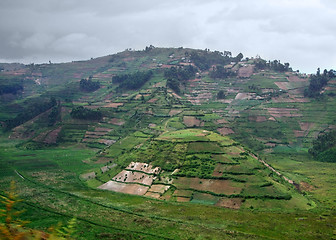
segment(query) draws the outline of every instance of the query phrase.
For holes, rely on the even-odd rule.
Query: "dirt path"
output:
[[[284,176],[278,171],[271,166],[263,160],[258,158],[257,156],[251,153],[250,155],[264,165],[268,168],[273,172],[275,173],[282,178],[287,182],[290,184],[294,185],[295,187],[295,185],[294,181]]]

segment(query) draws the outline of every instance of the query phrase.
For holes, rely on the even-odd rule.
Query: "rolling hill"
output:
[[[75,238],[82,239],[331,239],[336,236],[335,202],[336,198],[334,147],[332,143],[322,161],[310,154],[317,140],[335,133],[336,121],[336,76],[333,70],[308,75],[292,70],[289,64],[257,58],[244,58],[242,54],[233,57],[229,51],[223,52],[182,48],[158,48],[151,46],[142,51],[127,50],[116,54],[84,61],[56,64],[0,64],[0,120],[2,127],[0,138],[0,176],[1,196],[10,188],[10,182],[15,181],[18,194],[23,201],[18,204],[17,209],[27,209],[20,217],[31,222],[26,227],[46,231],[48,227],[75,217],[77,221]]]

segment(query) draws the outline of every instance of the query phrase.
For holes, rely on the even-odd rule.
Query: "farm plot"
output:
[[[217,130],[222,136],[231,135],[229,134],[234,134],[234,132],[231,128],[225,127],[221,128],[218,128]]]
[[[171,109],[169,113],[170,116],[174,116],[182,112],[182,110],[180,109]]]
[[[150,189],[148,191],[150,192],[162,194],[166,192],[170,187],[169,185],[157,184],[153,184],[155,185],[152,185]]]
[[[240,208],[242,204],[242,199],[240,198],[222,198],[214,205],[221,207],[233,209],[240,209]]]
[[[153,168],[153,166],[149,164],[145,163],[137,162],[131,162],[126,168],[126,170],[134,171],[140,171],[149,174],[157,174],[159,173],[161,169],[159,167]]]
[[[151,186],[152,185],[154,176],[153,175],[143,174],[145,173],[130,171],[124,170],[118,174],[114,177],[111,179],[118,182],[139,183],[144,185]]]
[[[232,181],[228,180],[209,179],[191,178],[184,177],[180,177],[174,181],[174,186],[175,184],[178,189],[191,189],[201,191],[208,191],[217,194],[222,194],[226,195],[239,194],[242,190],[244,185],[241,183],[233,183]]]
[[[143,186],[138,184],[134,184],[124,183],[112,181],[108,181],[108,182],[98,187],[100,189],[107,190],[124,193],[136,195],[143,195],[148,191],[149,187],[147,186]]]
[[[191,116],[184,116],[183,119],[184,124],[188,127],[192,127],[195,126],[197,127],[201,125],[201,121],[196,118],[197,117]]]
[[[122,106],[125,104],[123,103],[108,103],[102,107],[109,108],[119,108],[117,107]]]
[[[300,117],[303,115],[297,112],[300,110],[293,108],[269,108],[265,110],[267,110],[269,114],[275,118],[288,117]]]
[[[238,77],[243,78],[247,78],[251,77],[253,73],[254,67],[253,65],[249,65],[247,66],[246,66],[239,68],[238,73]]]

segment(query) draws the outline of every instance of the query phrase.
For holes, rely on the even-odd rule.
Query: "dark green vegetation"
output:
[[[81,90],[91,92],[96,90],[100,88],[100,83],[97,81],[92,81],[92,76],[90,76],[89,79],[81,79],[80,84],[80,88]]]
[[[98,110],[93,110],[86,108],[82,106],[80,106],[73,109],[72,110],[70,114],[72,118],[78,119],[91,120],[100,120],[102,117],[102,113]]]
[[[25,201],[18,203],[17,210],[26,209],[21,218],[30,221],[27,227],[44,231],[49,227],[77,217],[77,239],[331,239],[335,237],[336,222],[335,215],[336,187],[334,174],[336,170],[335,155],[336,95],[336,78],[330,75],[319,91],[318,98],[303,95],[315,79],[290,70],[289,64],[259,59],[243,59],[242,53],[233,58],[230,52],[216,52],[188,49],[164,49],[151,46],[142,51],[128,51],[87,61],[60,64],[20,65],[7,66],[0,74],[0,79],[12,79],[13,86],[18,83],[24,89],[0,95],[0,119],[3,129],[0,139],[0,194],[4,195],[12,180],[16,181],[18,195]],[[107,187],[116,191],[97,189],[107,183]],[[160,170],[150,172],[148,165]]]
[[[326,68],[323,72],[323,74],[320,73],[320,69],[318,68],[316,75],[312,74],[310,77],[310,83],[308,88],[306,89],[305,90],[304,95],[308,97],[319,97],[321,96],[321,92],[323,89],[327,84],[329,80],[335,78],[336,76],[335,72],[332,70],[327,71]]]
[[[322,134],[319,135],[317,139],[313,141],[313,147],[309,149],[309,153],[315,157],[318,161],[327,162],[336,162],[336,132],[334,129],[333,131]]]

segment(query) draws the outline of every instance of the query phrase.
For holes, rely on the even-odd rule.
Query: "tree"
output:
[[[91,92],[95,91],[100,88],[100,82],[98,81],[92,81],[92,76],[90,76],[88,80],[86,79],[81,79],[80,84],[80,88],[82,91]]]
[[[221,90],[217,93],[217,99],[224,99],[226,97],[224,92],[225,91]]]

